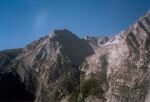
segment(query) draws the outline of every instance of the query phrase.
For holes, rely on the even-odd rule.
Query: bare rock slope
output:
[[[119,34],[114,36],[106,43],[101,47],[97,49],[96,48],[95,54],[92,55],[87,58],[86,59],[83,64],[81,68],[81,72],[84,74],[80,77],[82,78],[81,83],[80,85],[85,84],[83,87],[82,98],[88,102],[149,102],[149,91],[150,83],[149,85],[150,79],[150,71],[149,73],[150,65],[150,13],[148,12],[145,16],[141,17],[140,20],[136,22],[133,26],[129,27],[126,31],[122,32]],[[86,83],[90,83],[91,81],[96,84],[91,84],[91,86],[86,86]],[[85,85],[87,88],[84,89]]]
[[[85,39],[81,39],[68,30],[55,30],[46,36],[39,39],[40,40],[35,41],[28,45],[24,48],[20,49],[16,49],[1,51],[0,54],[0,101],[18,102],[22,101],[29,102],[149,102],[150,100],[150,33],[150,11],[145,16],[141,17],[138,21],[127,29],[112,37],[103,37],[99,38],[89,37]]]

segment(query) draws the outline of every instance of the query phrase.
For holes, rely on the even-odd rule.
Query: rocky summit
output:
[[[150,102],[150,12],[148,12],[136,22],[126,30],[119,33],[111,37],[92,37],[88,36],[85,38],[80,38],[68,30],[55,30],[51,32],[46,36],[39,39],[40,40],[35,41],[23,48],[0,51],[0,102]]]

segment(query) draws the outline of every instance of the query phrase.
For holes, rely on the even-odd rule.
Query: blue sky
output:
[[[11,48],[23,47],[27,44],[37,39],[42,36],[46,35],[46,34],[54,29],[68,29],[79,36],[82,37],[86,35],[97,36],[102,36],[107,35],[109,36],[117,33],[121,31],[121,30],[125,30],[128,26],[134,23],[139,17],[144,15],[150,8],[150,0],[0,0],[0,50]]]

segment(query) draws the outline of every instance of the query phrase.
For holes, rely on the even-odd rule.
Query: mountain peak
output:
[[[118,34],[111,37],[92,37],[88,36],[84,39],[81,39],[69,30],[65,29],[54,30],[48,34],[48,36],[43,37],[22,49],[15,49],[0,51],[0,84],[0,97],[0,101],[4,102],[6,100],[8,102],[12,99],[17,99],[23,96],[23,100],[15,100],[15,102],[23,101],[30,102],[79,102],[83,101],[92,102],[150,102],[150,59],[150,11],[148,11],[145,16],[142,17],[134,24],[125,31],[123,31]],[[16,92],[9,94],[6,94],[10,92]],[[3,100],[2,100],[4,96],[5,100]],[[29,98],[29,101],[25,100]],[[10,91],[13,89],[15,91]]]
[[[54,36],[59,36],[66,35],[66,36],[74,33],[72,33],[72,32],[66,29],[54,29],[53,31],[49,33],[49,37],[52,38]]]
[[[68,56],[73,64],[75,65],[79,65],[83,60],[85,57],[93,53],[92,48],[84,41],[70,31],[66,29],[61,29],[57,30],[53,30],[53,32],[49,34],[50,38],[50,42],[53,43],[58,43],[62,48],[61,50],[63,55]]]

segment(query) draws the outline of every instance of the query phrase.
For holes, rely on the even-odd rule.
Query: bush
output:
[[[82,81],[80,86],[80,90],[83,95],[83,98],[85,98],[89,96],[90,95],[94,95],[98,96],[104,92],[100,86],[99,80],[95,78],[91,78],[87,80],[84,80]]]

